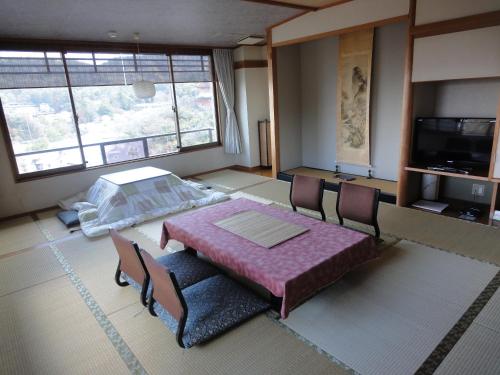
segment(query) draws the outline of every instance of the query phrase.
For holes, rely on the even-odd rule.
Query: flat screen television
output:
[[[428,167],[444,167],[473,170],[481,170],[489,168],[492,149],[495,124],[495,118],[454,118],[418,117],[415,121],[413,134],[412,153],[412,162],[417,165]]]

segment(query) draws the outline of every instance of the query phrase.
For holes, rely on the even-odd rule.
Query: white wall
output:
[[[500,98],[500,78],[494,78],[490,79],[464,80],[440,82],[435,84],[436,91],[435,112],[434,116],[443,117],[488,117],[495,118],[497,108]]]
[[[343,4],[308,13],[276,27],[272,29],[272,37],[273,45],[304,38],[311,36],[343,29],[355,26],[378,21],[390,18],[407,15],[409,11],[409,0],[353,0]]]
[[[239,164],[244,166],[251,167],[260,165],[259,145],[258,136],[258,128],[257,124],[259,120],[269,119],[269,107],[268,84],[267,67],[259,68],[244,68],[235,70],[235,108],[241,134],[243,151],[241,155]],[[236,48],[234,54],[235,61],[262,60],[266,60],[266,47],[248,46]]]
[[[4,217],[48,207],[55,205],[58,200],[88,189],[91,185],[100,175],[145,166],[152,166],[168,170],[180,176],[184,176],[237,164],[234,156],[225,154],[222,147],[158,158],[126,164],[96,169],[19,183],[15,183],[8,158],[3,137],[0,131],[0,169],[2,176],[0,180],[0,217]]]
[[[336,134],[336,91],[338,52],[339,45],[337,36],[303,44],[300,46],[301,74],[301,89],[302,93],[301,110],[302,161],[304,166],[334,170],[335,166]]]
[[[296,88],[296,83],[292,78],[297,71],[295,46],[278,48],[278,83],[280,103],[280,139],[287,139],[287,144],[281,143],[282,170],[290,169],[290,165],[299,163],[295,149],[288,146],[297,136],[296,119],[300,117],[302,157],[302,165],[309,167],[335,171],[336,159],[336,90],[338,51],[338,37],[330,37],[300,45],[300,87]],[[371,156],[374,176],[384,179],[397,180],[400,145],[400,132],[404,70],[404,56],[406,45],[406,23],[398,23],[377,28],[375,34],[371,99]],[[367,175],[367,168],[347,165],[341,165],[341,171],[363,175]],[[301,94],[299,112],[296,108],[298,101],[292,93],[298,90]],[[279,61],[286,58],[286,63]]]
[[[496,77],[500,76],[500,26],[490,27],[456,32],[415,39],[412,82],[473,78]]]
[[[496,0],[417,0],[416,17],[415,23],[417,25],[464,17],[477,14],[494,11],[500,9],[500,1]]]
[[[277,52],[278,90],[279,122],[280,166],[281,171],[301,166],[302,162],[301,123],[301,96],[304,96],[300,83],[300,45],[279,48]]]

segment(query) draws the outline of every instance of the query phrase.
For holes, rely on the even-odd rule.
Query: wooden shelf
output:
[[[445,198],[439,198],[438,201],[443,203],[447,203],[450,205],[441,213],[435,213],[436,214],[455,218],[459,218],[461,212],[473,207],[477,208],[481,210],[481,214],[476,221],[469,221],[473,223],[478,223],[487,225],[490,224],[489,213],[490,215],[490,205],[482,203]],[[433,213],[432,211],[422,209],[410,206],[408,207],[415,209],[427,212]]]
[[[454,173],[442,171],[430,170],[425,168],[413,167],[405,167],[404,169],[407,171],[417,172],[421,173],[438,175],[467,179],[485,181],[489,181],[489,179],[486,172],[482,175],[478,175]]]

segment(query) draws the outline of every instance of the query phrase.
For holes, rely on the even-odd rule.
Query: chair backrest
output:
[[[297,207],[304,208],[320,212],[324,221],[326,219],[322,204],[325,180],[315,177],[298,175],[294,175],[290,189],[290,202],[295,212]]]
[[[379,232],[377,220],[380,190],[374,188],[348,183],[340,182],[337,200],[337,214],[342,225],[344,218],[365,224],[374,226],[378,238]]]
[[[141,250],[141,254],[152,281],[153,287],[151,304],[155,301],[161,304],[164,309],[175,319],[179,322],[185,320],[187,313],[186,305],[180,289],[178,285],[174,274],[165,267],[157,262],[149,253],[144,250]],[[153,308],[152,304],[149,308]]]
[[[147,275],[146,270],[141,257],[140,250],[137,244],[121,235],[115,230],[111,228],[110,234],[120,259],[120,270],[125,273],[136,282],[140,285],[142,285]]]

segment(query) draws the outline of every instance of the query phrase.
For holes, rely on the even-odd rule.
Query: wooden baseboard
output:
[[[239,165],[235,165],[229,168],[230,169],[238,171],[249,172],[251,172],[250,173],[264,169],[265,167],[258,166],[252,167],[243,166]]]
[[[10,220],[14,220],[23,217],[27,216],[31,216],[34,220],[38,220],[38,218],[37,214],[59,208],[59,206],[55,205],[57,206],[52,206],[35,210],[30,211],[12,215],[0,218],[0,222],[4,222]]]

